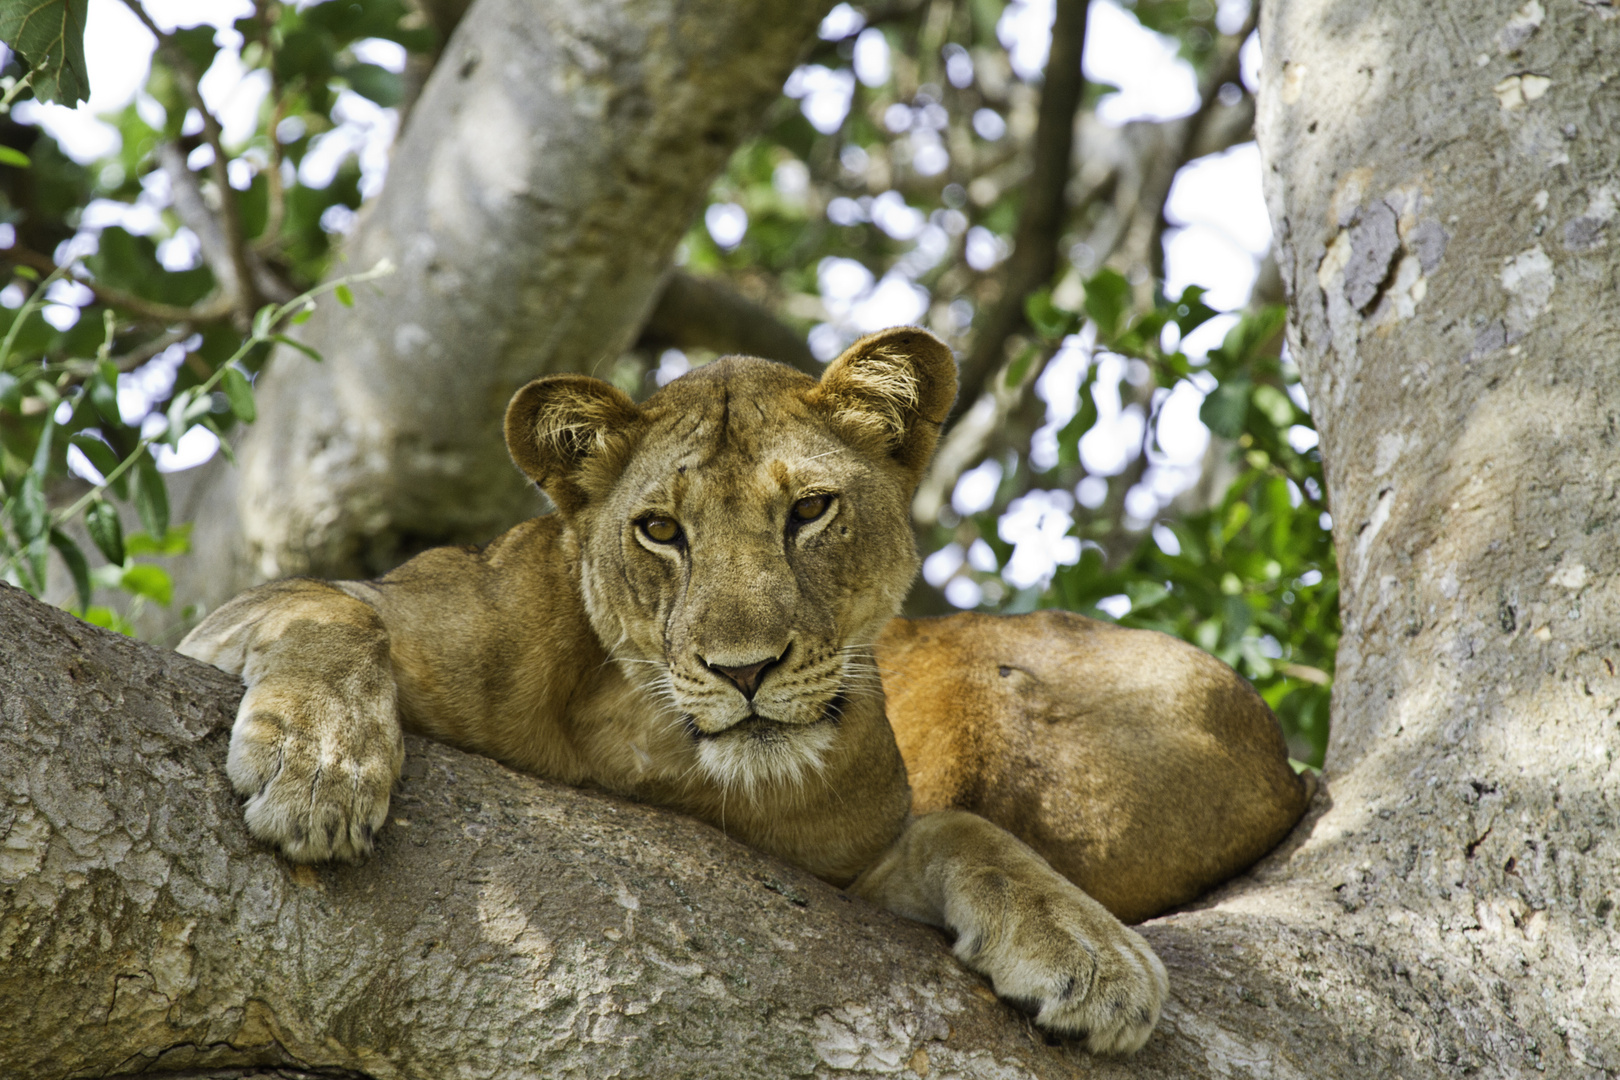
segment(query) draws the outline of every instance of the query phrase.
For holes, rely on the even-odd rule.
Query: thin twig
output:
[[[140,318],[156,322],[171,323],[183,322],[200,323],[216,322],[231,315],[235,307],[233,299],[221,292],[211,299],[190,307],[177,306],[149,300],[72,272],[69,267],[57,265],[50,257],[20,246],[0,251],[0,260],[23,266],[70,281],[85,287],[102,303],[124,309]]]
[[[214,159],[209,169],[219,192],[218,222],[228,251],[230,265],[236,280],[234,290],[234,308],[238,323],[245,328],[260,305],[261,297],[252,270],[244,240],[239,203],[228,177],[228,160],[223,146],[221,126],[202,98],[198,83],[198,74],[170,36],[163,33],[144,10],[138,0],[124,0],[126,5],[158,40],[160,48],[187,98],[202,118],[204,141],[212,148]]]
[[[1199,88],[1200,102],[1198,109],[1181,123],[1180,138],[1144,187],[1146,197],[1139,202],[1137,219],[1130,231],[1144,250],[1132,252],[1130,239],[1125,249],[1136,259],[1145,258],[1152,280],[1163,279],[1163,237],[1167,224],[1165,207],[1175,175],[1200,152],[1205,132],[1211,127],[1217,111],[1220,88],[1227,83],[1241,83],[1241,48],[1257,25],[1259,2],[1254,2],[1243,26],[1234,34],[1224,36],[1218,47],[1220,53]]]

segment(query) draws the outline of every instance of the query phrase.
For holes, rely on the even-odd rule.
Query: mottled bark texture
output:
[[[1575,0],[1296,0],[1264,6],[1260,135],[1281,271],[1293,301],[1290,346],[1304,371],[1329,479],[1344,615],[1327,770],[1334,803],[1288,866],[1300,899],[1289,925],[1319,927],[1363,956],[1367,977],[1333,1002],[1345,1026],[1404,1061],[1403,1074],[1620,1076],[1620,934],[1616,934],[1620,728],[1620,224],[1614,221],[1620,188],[1620,8]]]
[[[526,380],[552,371],[595,371],[632,341],[665,280],[676,243],[700,207],[709,183],[779,91],[831,0],[803,4],[774,0],[478,0],[460,22],[415,107],[392,161],[388,183],[346,247],[348,267],[362,270],[387,257],[396,274],[359,290],[353,311],[328,303],[298,333],[327,358],[321,365],[283,348],[259,382],[260,419],[242,436],[240,471],[216,462],[199,478],[181,510],[197,524],[197,555],[175,569],[181,601],[215,605],[250,584],[287,575],[369,576],[434,543],[482,541],[539,509],[531,487],[509,464],[498,436],[505,401]]]

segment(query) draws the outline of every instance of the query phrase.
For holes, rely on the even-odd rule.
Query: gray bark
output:
[[[242,437],[240,471],[217,463],[195,479],[180,511],[196,525],[196,556],[174,569],[181,603],[217,604],[248,585],[286,575],[371,576],[429,545],[481,541],[538,510],[533,490],[509,464],[498,433],[506,400],[527,379],[558,370],[592,371],[629,345],[661,289],[676,243],[701,205],[709,183],[772,101],[830,2],[617,0],[582,4],[561,0],[479,0],[462,19],[415,107],[391,165],[390,181],[347,245],[348,267],[362,270],[387,257],[399,270],[358,292],[355,310],[325,304],[300,335],[327,358],[320,366],[284,348],[258,382],[260,418]]]

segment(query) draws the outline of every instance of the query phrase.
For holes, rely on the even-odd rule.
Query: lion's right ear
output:
[[[592,473],[615,474],[631,441],[631,433],[640,418],[640,410],[625,393],[603,381],[574,373],[541,377],[517,391],[508,407],[505,420],[506,445],[515,464],[550,497],[563,513],[572,513],[587,501]]]

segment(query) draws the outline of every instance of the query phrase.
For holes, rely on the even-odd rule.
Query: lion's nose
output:
[[[766,672],[780,663],[783,657],[779,656],[744,665],[722,665],[703,660],[704,665],[712,671],[722,676],[735,685],[747,700],[751,702]]]

